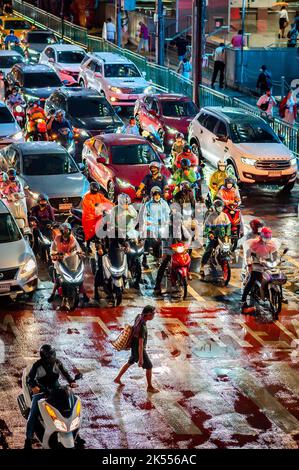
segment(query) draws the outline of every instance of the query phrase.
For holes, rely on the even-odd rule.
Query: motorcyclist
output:
[[[129,121],[129,123],[125,126],[124,133],[127,134],[131,135],[140,136],[140,133],[139,128],[136,122],[136,120],[134,116],[130,116]]]
[[[223,160],[219,160],[217,164],[217,169],[211,176],[209,183],[209,187],[211,195],[212,201],[214,200],[220,188],[224,185],[226,177],[228,179],[228,175],[226,171],[227,164]]]
[[[185,158],[181,160],[180,165],[181,167],[176,170],[172,177],[171,182],[171,183],[175,185],[175,188],[173,192],[173,197],[178,191],[179,193],[180,185],[183,181],[188,181],[191,185],[196,183],[197,181],[198,183],[198,189],[199,195],[200,197],[201,195],[201,186],[200,181],[198,182],[198,178],[197,174],[191,166],[191,163],[189,159]]]
[[[175,140],[173,144],[171,149],[171,153],[173,165],[174,165],[176,158],[179,154],[183,152],[184,145],[186,144],[186,139],[185,141],[184,136],[182,133],[178,132],[175,136]]]
[[[50,253],[52,259],[54,263],[54,270],[52,270],[54,284],[52,293],[50,297],[48,298],[48,302],[53,302],[58,286],[55,269],[55,262],[59,261],[59,257],[62,255],[69,255],[73,253],[77,253],[79,257],[82,253],[81,247],[78,242],[72,233],[72,229],[69,223],[65,222],[59,226],[60,231],[60,235],[56,236],[51,245]],[[80,288],[80,296],[83,301],[87,303],[89,299],[85,291],[84,284]],[[66,307],[62,303],[61,308]]]
[[[228,207],[231,205],[237,205],[237,206],[241,204],[241,200],[240,195],[238,189],[236,185],[236,181],[232,178],[228,176],[225,180],[224,184],[219,190],[217,194],[217,198],[223,200],[225,206]]]
[[[264,226],[264,224],[258,219],[252,219],[249,224],[251,229],[251,231],[246,234],[245,240],[248,241],[253,239],[257,239],[260,235],[261,231]]]
[[[18,180],[16,171],[14,168],[10,168],[7,172],[8,179],[4,178],[5,180],[2,185],[2,192],[5,196],[9,196],[15,193],[20,193],[22,192],[22,188],[19,180]]]
[[[39,100],[31,100],[28,104],[27,112],[26,117],[27,115],[26,134],[26,139],[29,140],[32,136],[34,140],[35,135],[39,132],[38,126],[42,124],[39,123],[46,123],[46,117],[44,109],[40,105]],[[45,140],[48,140],[48,136],[46,130],[46,125],[42,132],[45,134]]]
[[[8,106],[12,108],[16,105],[19,104],[24,106],[25,104],[25,102],[22,96],[19,92],[19,88],[15,86],[13,88],[12,86],[11,92],[8,96],[7,101]]]
[[[142,211],[143,227],[143,236],[144,234],[146,239],[145,248],[145,253],[143,259],[142,264],[145,269],[148,269],[147,258],[148,249],[150,244],[150,238],[159,239],[163,238],[167,231],[169,227],[170,214],[170,210],[169,206],[166,201],[162,197],[162,189],[158,186],[154,186],[151,190],[150,194],[152,199],[145,203],[144,210]]]
[[[1,196],[3,187],[4,187],[6,182],[8,181],[8,177],[7,173],[1,170],[0,171],[0,198]]]
[[[30,214],[30,220],[35,222],[37,226],[33,228],[33,233],[35,245],[37,244],[38,238],[38,229],[42,230],[42,231],[46,230],[49,225],[55,221],[55,217],[54,208],[50,205],[48,195],[40,193],[37,200],[37,204],[32,208]]]
[[[185,180],[180,183],[179,190],[175,195],[173,200],[177,203],[178,203],[182,208],[184,204],[190,204],[193,210],[194,208],[195,210],[195,200],[193,192],[191,188],[190,183],[190,182]]]
[[[11,50],[12,50],[18,53],[24,57],[25,57],[25,53],[23,48],[21,47],[20,42],[19,40],[18,40],[14,42],[12,48],[11,46]]]
[[[137,221],[138,215],[137,211],[132,204],[130,196],[124,193],[118,194],[117,202],[119,203],[111,209],[110,215],[110,219],[112,223],[112,228],[115,228],[115,234],[116,238],[120,239],[124,239],[129,238],[132,231],[135,227]]]
[[[147,197],[150,197],[152,187],[153,188],[158,186],[161,190],[163,194],[167,186],[167,180],[165,176],[161,174],[161,166],[159,162],[154,161],[149,164],[150,173],[145,176],[140,185],[136,193],[136,197],[141,198],[143,191]]]
[[[18,37],[15,34],[13,29],[11,29],[9,34],[7,35],[6,36],[4,40],[5,49],[8,49],[10,44],[15,42],[18,41]]]
[[[69,121],[65,118],[65,114],[64,110],[59,109],[61,110],[58,110],[52,115],[48,121],[47,125],[47,129],[50,135],[57,134],[59,133],[59,130],[63,129],[68,128],[71,132],[73,135],[72,127]]]
[[[90,244],[96,235],[96,231],[97,225],[99,225],[102,219],[104,211],[109,210],[113,207],[113,203],[109,200],[101,193],[99,185],[95,182],[91,182],[89,191],[84,197],[82,201],[82,222],[85,238],[87,245],[87,249],[90,253]]]
[[[174,167],[177,168],[181,168],[181,160],[184,159],[189,159],[190,163],[191,163],[191,167],[198,167],[199,160],[197,156],[193,153],[190,145],[186,144],[183,147],[183,151],[177,155],[174,163]]]
[[[61,361],[56,356],[56,351],[50,344],[44,344],[40,349],[40,359],[33,364],[27,378],[27,383],[32,392],[32,401],[26,429],[26,436],[24,448],[27,449],[32,449],[32,444],[37,416],[39,411],[38,404],[39,400],[52,390],[59,387],[59,378],[62,376],[72,388],[76,388],[78,385],[65,368]],[[82,444],[85,442],[79,437]],[[78,437],[76,440],[78,444]]]
[[[202,279],[204,276],[204,267],[207,263],[212,253],[213,249],[217,247],[219,238],[222,239],[226,236],[230,237],[231,233],[231,224],[228,215],[224,211],[224,203],[221,199],[216,199],[213,204],[214,210],[213,212],[209,214],[205,222],[204,233],[208,240],[205,249],[205,251],[202,257],[200,269],[200,275]]]
[[[278,254],[279,246],[279,241],[272,238],[272,230],[268,227],[263,227],[260,233],[258,238],[255,238],[249,241],[247,250],[246,255],[246,259],[247,267],[250,273],[249,278],[244,288],[242,296],[242,312],[244,313],[248,307],[247,301],[247,297],[251,290],[253,286],[255,281],[262,282],[263,267],[261,263],[261,259],[266,259],[270,257],[274,257]]]

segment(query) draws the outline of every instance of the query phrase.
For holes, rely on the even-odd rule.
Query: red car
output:
[[[188,133],[188,127],[193,118],[198,114],[199,110],[193,101],[188,97],[181,95],[164,93],[166,94],[147,95],[136,101],[134,113],[141,129],[150,131],[152,129],[159,133],[162,137],[164,134],[164,147],[167,153],[171,149],[176,133],[179,132],[183,133],[187,141]]]
[[[114,200],[116,195],[122,192],[129,194],[133,202],[135,198],[136,190],[140,184],[145,175],[149,173],[149,163],[153,161],[157,161],[163,164],[161,156],[157,153],[149,142],[142,137],[130,135],[116,134],[101,134],[85,141],[82,154],[83,163],[86,163],[89,175],[93,179],[98,182],[107,193],[109,199]],[[168,179],[171,175],[168,169],[163,165],[162,172]]]

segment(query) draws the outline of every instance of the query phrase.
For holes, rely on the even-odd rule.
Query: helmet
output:
[[[132,115],[131,117],[130,115],[129,121],[135,120],[133,121],[137,120],[136,119],[134,115]]]
[[[182,167],[186,167],[190,168],[191,167],[191,163],[189,159],[185,158],[184,157],[181,161],[181,167],[184,168]]]
[[[178,132],[177,134],[176,132],[175,138],[176,140],[180,138],[180,139],[184,139],[184,135],[182,133]]]
[[[96,182],[91,182],[89,188],[91,193],[94,194],[100,192],[100,188],[98,183]]]
[[[18,94],[19,91],[19,88],[17,86],[13,86],[11,90],[12,94],[15,90]]]
[[[72,230],[71,225],[69,223],[65,222],[62,224],[61,224],[59,228],[62,235],[66,235],[68,239],[70,237]]]
[[[3,172],[5,171],[0,171],[0,183],[6,182],[8,179],[8,177],[7,173]]]
[[[159,193],[161,196],[162,192],[162,191],[160,187],[158,186],[154,186],[151,190],[150,192],[151,196],[151,198],[154,194]]]
[[[42,201],[47,201],[48,204],[49,199],[47,195],[42,193],[38,195],[38,197],[37,202],[40,203]]]
[[[183,148],[183,152],[191,152],[192,150],[190,145],[186,144],[185,144]]]
[[[225,161],[221,160],[219,162],[218,160],[217,166],[219,170],[221,166],[226,168],[227,164]]]
[[[40,105],[40,101],[38,100],[30,100],[28,104],[28,105],[30,108],[34,106],[35,105],[39,106]]]
[[[216,199],[213,204],[214,208],[217,212],[221,212],[223,210],[224,206],[224,202],[220,199]]]
[[[131,199],[130,196],[124,193],[120,193],[122,194],[119,194],[118,199],[118,204],[121,205],[127,205],[125,204],[129,205],[131,203]]]
[[[65,111],[61,109],[60,109],[56,111],[55,114],[55,118],[56,118],[60,115],[62,115],[63,119],[65,116]]]
[[[181,182],[180,185],[180,190],[189,189],[190,189],[190,182],[185,180]]]
[[[41,360],[45,362],[45,363],[54,364],[56,359],[56,351],[52,346],[48,344],[44,344],[40,349],[40,354]]]
[[[225,178],[225,186],[229,185],[227,184],[233,184],[231,185],[235,186],[235,180],[233,178],[229,177],[227,178]]]
[[[156,161],[152,161],[149,165],[150,170],[152,167],[155,167],[159,169],[160,171],[160,163]]]
[[[268,227],[263,227],[260,233],[261,238],[265,240],[270,240],[272,237],[272,230]]]
[[[13,168],[12,168],[8,170],[7,174],[9,179],[13,181],[16,179],[17,174],[15,169]]]
[[[250,224],[249,224],[254,234],[258,234],[260,229],[264,226],[262,222],[258,219],[254,219],[250,221]]]

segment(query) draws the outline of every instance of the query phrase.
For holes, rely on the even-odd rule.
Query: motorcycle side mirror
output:
[[[85,165],[82,163],[78,163],[79,170],[81,171],[81,172],[85,170]]]
[[[81,373],[77,373],[75,376],[75,381],[79,380],[83,378],[83,374]]]
[[[283,254],[286,254],[289,250],[289,248],[285,248],[283,251]]]

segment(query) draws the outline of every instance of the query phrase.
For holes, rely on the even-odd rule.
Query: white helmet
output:
[[[219,160],[217,164],[219,170],[220,168],[221,167],[227,168],[225,167],[227,167],[227,163],[225,161],[221,160]]]

